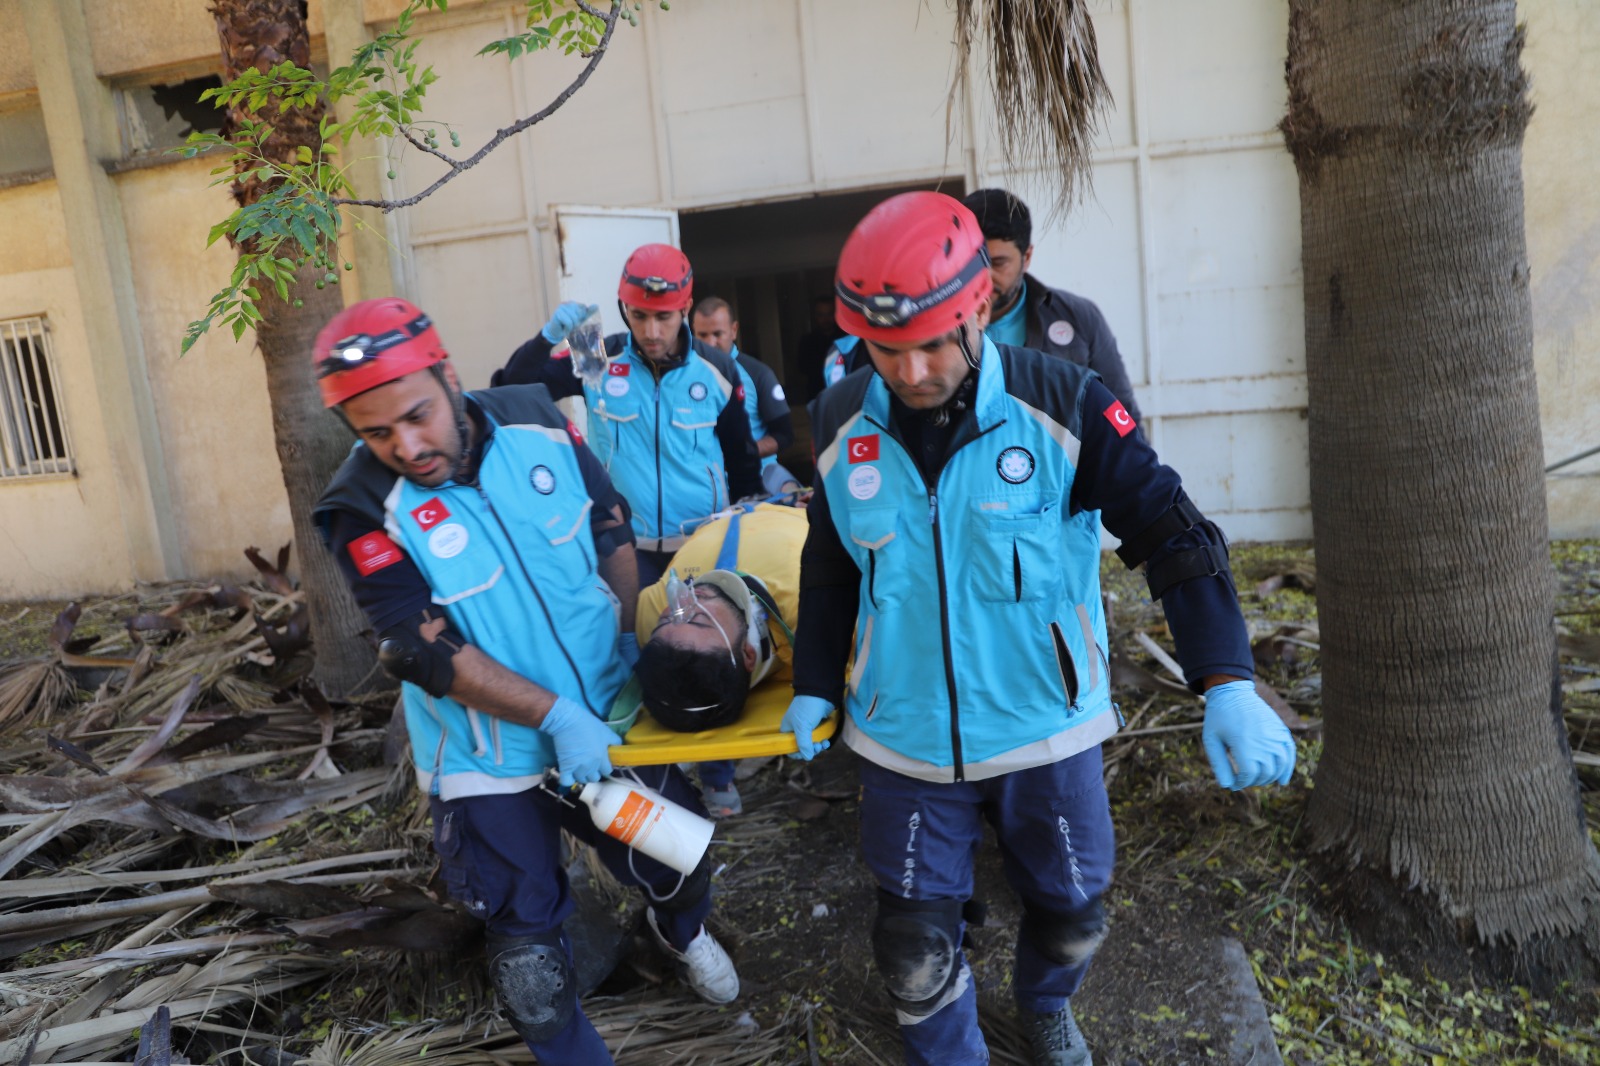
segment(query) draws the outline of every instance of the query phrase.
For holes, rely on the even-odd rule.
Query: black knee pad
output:
[[[643,889],[650,899],[651,905],[660,911],[678,913],[690,910],[704,900],[710,890],[711,876],[710,857],[705,855],[692,872],[685,876],[681,884],[665,898],[656,898],[647,887]]]
[[[902,899],[880,890],[877,914],[872,935],[875,960],[893,1004],[905,1021],[914,1021],[931,1015],[951,1000],[962,969],[959,954],[963,900],[953,899],[918,901]]]
[[[1026,905],[1018,934],[1019,941],[1025,941],[1046,958],[1060,965],[1075,966],[1088,962],[1107,933],[1107,924],[1102,903],[1097,899],[1089,907],[1070,913],[1051,912]]]
[[[513,1029],[529,1044],[546,1042],[559,1034],[570,1022],[576,1009],[577,997],[572,968],[557,931],[539,935],[518,937],[489,936],[487,946],[491,978],[508,1014]]]

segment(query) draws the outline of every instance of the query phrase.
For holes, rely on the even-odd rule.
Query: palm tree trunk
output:
[[[259,304],[264,320],[255,333],[265,363],[275,442],[288,495],[302,587],[306,597],[315,652],[315,678],[324,692],[338,696],[352,695],[375,676],[375,655],[363,634],[368,624],[311,521],[316,499],[350,449],[351,438],[342,425],[322,408],[312,373],[311,354],[314,335],[343,306],[338,286],[316,287],[313,267],[307,264],[285,303],[266,290]],[[218,29],[227,81],[252,67],[264,71],[287,59],[307,68],[311,61],[303,0],[213,0],[212,10]],[[300,145],[317,149],[322,107],[262,116],[276,127],[264,150],[272,157],[288,161]],[[234,184],[234,195],[241,205],[256,201],[271,188],[252,174]],[[245,112],[229,112],[229,122],[237,122]]]
[[[1600,861],[1588,837],[1559,704],[1552,705],[1553,604],[1523,211],[1521,143],[1530,112],[1513,0],[1348,0],[1338,4],[1291,0],[1288,65],[1289,111],[1282,127],[1299,174],[1302,214],[1311,476],[1324,676],[1325,744],[1306,821],[1315,841],[1403,892],[1409,906],[1525,965],[1533,948],[1543,962],[1575,961],[1574,947],[1600,927]]]

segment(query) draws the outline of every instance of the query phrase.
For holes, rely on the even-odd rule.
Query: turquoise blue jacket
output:
[[[620,630],[620,604],[598,572],[596,548],[590,526],[591,501],[567,429],[567,422],[541,386],[517,386],[472,393],[492,426],[475,485],[451,483],[424,488],[387,470],[359,442],[318,505],[319,516],[339,508],[380,517],[384,532],[421,571],[436,603],[466,640],[505,667],[548,690],[602,712],[609,710],[629,673],[615,649]],[[421,786],[448,799],[471,795],[518,792],[533,786],[556,761],[552,743],[533,727],[503,721],[408,683],[401,688],[415,767]]]
[[[863,372],[828,390],[819,405],[817,472],[826,492],[828,516],[862,575],[852,669],[846,687],[846,742],[870,760],[923,779],[981,778],[1054,761],[1098,743],[1116,730],[1110,694],[1106,628],[1099,591],[1100,537],[1097,511],[1071,513],[1070,502],[1082,432],[1078,392],[1090,376],[1064,364],[1044,368],[1039,353],[1021,352],[1005,362],[987,339],[973,408],[935,485],[929,485],[890,427],[889,393],[880,376]],[[1020,361],[1031,377],[1008,388],[1006,364]]]
[[[736,364],[724,353],[689,339],[684,360],[661,373],[659,381],[626,332],[605,339],[611,362],[608,375],[597,389],[584,384],[572,374],[566,353],[552,358],[550,343],[539,335],[523,345],[493,378],[496,385],[534,381],[546,385],[556,397],[583,394],[589,414],[589,443],[631,508],[637,548],[648,551],[674,552],[698,526],[735,500],[762,492],[760,469],[743,404],[745,397]]]

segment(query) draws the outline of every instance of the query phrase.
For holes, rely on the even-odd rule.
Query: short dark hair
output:
[[[662,727],[679,732],[696,732],[730,724],[738,719],[747,700],[750,684],[750,671],[732,660],[726,650],[704,651],[673,646],[661,639],[652,639],[642,647],[635,669],[642,690],[644,707]]]
[[[1024,253],[1031,244],[1031,216],[1026,204],[1010,192],[996,188],[978,189],[967,195],[962,202],[975,215],[985,240],[1001,239],[1012,242]]]
[[[736,317],[728,301],[718,296],[710,296],[701,300],[694,306],[692,314],[696,316],[710,316],[721,310],[727,310],[731,322]]]

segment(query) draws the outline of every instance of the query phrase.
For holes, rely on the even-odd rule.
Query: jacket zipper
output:
[[[951,710],[951,732],[954,781],[965,781],[959,718],[959,709],[949,617],[949,599],[943,557],[936,486],[956,452],[952,452],[941,468],[934,487],[930,489],[914,459],[912,463],[927,492],[929,504],[929,519],[934,538],[935,562],[940,604],[941,639],[947,688]],[[864,420],[875,426],[904,450],[904,446],[890,429],[868,416],[864,416]],[[954,451],[959,451],[1005,423],[1004,419],[987,429],[981,429],[968,441]]]
[[[481,483],[476,488],[488,511],[500,529],[517,561],[528,586],[534,594],[555,642],[576,680],[585,706],[592,709],[583,678],[563,641],[546,602],[533,580],[520,551]]]
[[[655,524],[657,541],[656,549],[659,553],[662,549],[662,540],[665,538],[661,459],[661,416],[660,401],[662,389],[662,375],[656,375],[652,367],[652,375],[654,379],[654,449],[657,513],[657,519]]]

